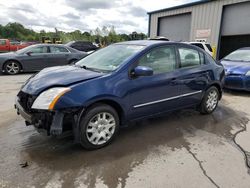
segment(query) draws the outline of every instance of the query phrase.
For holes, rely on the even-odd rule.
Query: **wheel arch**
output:
[[[91,103],[86,106],[86,110],[96,105],[103,104],[109,105],[110,106],[114,108],[118,114],[120,123],[120,125],[123,125],[124,124],[125,116],[125,111],[122,107],[117,101],[110,99],[102,99],[95,101]]]
[[[215,82],[211,84],[207,87],[207,89],[206,90],[213,86],[217,88],[219,92],[220,96],[219,97],[220,100],[222,97],[222,87],[220,83],[216,82]]]

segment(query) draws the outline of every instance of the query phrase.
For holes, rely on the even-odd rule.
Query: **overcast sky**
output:
[[[134,31],[147,33],[148,27],[148,17],[147,12],[187,3],[198,0],[113,0],[115,1],[109,0],[0,0],[0,24],[4,25],[9,22],[18,22],[29,28],[39,31],[43,29],[47,31],[54,31],[55,26],[58,30],[69,31],[78,30],[85,31],[94,30],[96,27],[109,26],[113,25],[118,33],[130,33]]]

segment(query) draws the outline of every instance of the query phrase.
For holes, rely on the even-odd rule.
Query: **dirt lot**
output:
[[[22,118],[16,115],[13,105],[15,96],[21,85],[30,75],[25,74],[16,76],[0,76],[0,147],[0,187],[66,187],[144,187],[233,187],[250,188],[250,176],[247,157],[250,153],[250,122],[250,93],[234,92],[226,92],[216,111],[211,115],[204,116],[192,110],[186,110],[173,113],[157,119],[151,119],[131,125],[127,128],[122,129],[116,140],[108,147],[95,151],[85,151],[78,145],[74,144],[70,137],[55,139],[36,132],[32,126],[26,127]],[[28,167],[23,168],[19,165],[27,162]]]

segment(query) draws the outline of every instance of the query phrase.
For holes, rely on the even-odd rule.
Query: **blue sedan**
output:
[[[90,55],[71,66],[61,66],[44,69],[27,80],[21,89],[17,96],[15,105],[17,112],[25,119],[26,125],[33,125],[37,128],[46,130],[49,135],[59,135],[67,131],[73,131],[75,141],[87,149],[97,149],[105,146],[111,142],[118,133],[119,128],[133,121],[137,121],[141,119],[156,116],[172,111],[185,108],[193,108],[198,110],[203,114],[211,114],[216,108],[218,103],[222,96],[222,86],[221,82],[224,76],[224,70],[222,65],[215,62],[211,56],[197,47],[181,43],[151,40],[145,40],[141,41],[133,41],[114,44],[100,50]]]
[[[222,58],[221,62],[225,68],[226,76],[225,75],[224,87],[227,88],[231,89],[240,90],[250,91],[250,49],[249,47],[247,48],[242,48],[235,51],[230,54],[223,59]]]

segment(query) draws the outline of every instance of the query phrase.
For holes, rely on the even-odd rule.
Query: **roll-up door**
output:
[[[221,29],[220,51],[219,56],[220,59],[224,57],[233,51],[237,49],[242,47],[246,47],[250,46],[250,23],[249,25],[250,17],[250,2],[245,2],[243,3],[239,3],[225,6],[223,9],[223,13]]]
[[[163,36],[173,41],[189,41],[190,39],[191,20],[191,13],[187,13],[189,14],[184,14],[172,16],[170,16],[159,18],[158,27],[158,36]]]

